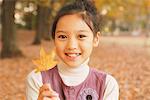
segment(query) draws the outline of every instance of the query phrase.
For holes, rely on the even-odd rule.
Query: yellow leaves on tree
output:
[[[49,54],[45,52],[44,48],[41,47],[40,52],[40,58],[33,60],[33,63],[37,66],[35,70],[36,74],[38,72],[47,70],[53,68],[55,65],[56,67],[57,61],[55,59],[55,52],[53,49]]]

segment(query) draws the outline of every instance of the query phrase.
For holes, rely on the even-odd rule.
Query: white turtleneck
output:
[[[58,70],[61,77],[64,83],[68,86],[74,86],[78,85],[84,81],[87,77],[89,73],[89,66],[88,65],[89,59],[87,59],[84,63],[79,66],[75,67],[70,67],[63,62],[60,62],[58,65]]]

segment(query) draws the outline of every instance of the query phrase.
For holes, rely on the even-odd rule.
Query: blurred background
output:
[[[120,90],[120,100],[150,100],[150,95],[149,97],[150,89],[150,0],[94,0],[99,13],[103,16],[102,25],[102,34],[100,43],[99,47],[94,49],[94,53],[92,55],[90,63],[91,66],[104,71],[114,76],[118,82]],[[75,0],[0,0],[0,59],[0,100],[25,100],[25,80],[28,73],[32,71],[35,67],[32,63],[32,59],[39,57],[39,50],[42,45],[48,53],[53,47],[53,45],[50,33],[50,28],[54,18],[58,10],[65,4]]]

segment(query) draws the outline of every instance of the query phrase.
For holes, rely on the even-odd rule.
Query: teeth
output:
[[[66,53],[66,55],[71,57],[75,57],[81,55],[78,53],[70,54]]]

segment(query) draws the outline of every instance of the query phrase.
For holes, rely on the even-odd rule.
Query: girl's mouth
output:
[[[65,54],[69,60],[74,60],[82,54],[80,53],[65,53]]]

